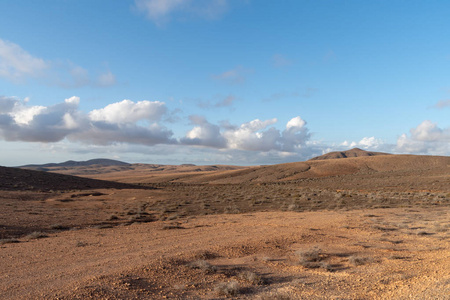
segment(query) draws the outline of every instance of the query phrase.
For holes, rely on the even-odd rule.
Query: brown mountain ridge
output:
[[[381,155],[391,155],[390,153],[376,152],[363,150],[359,148],[355,148],[345,151],[340,151],[330,152],[323,155],[312,158],[309,160],[316,160],[335,159],[343,158],[358,157],[374,156]]]

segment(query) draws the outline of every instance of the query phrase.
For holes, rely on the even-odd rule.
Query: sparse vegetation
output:
[[[77,241],[75,245],[77,247],[84,247],[88,245],[88,243],[80,241]]]
[[[108,219],[109,220],[118,220],[119,218],[117,215],[113,214],[111,214]]]
[[[4,239],[0,239],[0,245],[11,243],[17,243],[21,242],[17,239],[11,238],[6,238]]]
[[[246,281],[254,285],[260,285],[265,283],[264,279],[259,275],[253,272],[249,271],[244,271],[240,273],[239,273],[238,277],[241,279]]]
[[[206,261],[204,260],[197,260],[188,264],[189,267],[195,269],[199,269],[207,273],[212,273],[217,271],[217,267],[212,265]]]
[[[25,236],[25,239],[31,240],[29,239],[39,239],[48,237],[49,236],[45,233],[41,232],[33,232]]]
[[[348,260],[352,265],[357,266],[363,265],[373,261],[374,260],[368,257],[365,257],[353,255],[353,256],[348,257]]]
[[[238,295],[239,293],[239,285],[237,281],[230,281],[232,282],[223,283],[219,283],[214,289],[218,296],[225,296],[229,297]]]
[[[331,265],[325,262],[324,261],[327,257],[325,253],[319,248],[315,247],[308,250],[302,251],[297,251],[296,253],[299,257],[299,264],[306,268],[320,268],[324,269],[328,271],[332,271],[333,269]]]
[[[165,230],[181,229],[185,229],[186,228],[178,224],[167,224],[163,226],[162,229]]]
[[[47,241],[2,246],[5,274],[19,274],[12,263],[22,266],[21,274],[43,271],[42,282],[51,277],[50,263],[36,256],[30,256],[30,264],[21,263],[14,255],[37,249],[47,255],[52,264],[64,270],[63,260],[80,269],[88,264],[104,275],[92,278],[85,286],[77,286],[63,299],[97,298],[101,299],[194,298],[296,299],[307,298],[328,299],[342,295],[354,299],[368,292],[388,299],[392,291],[399,298],[418,289],[444,278],[450,233],[447,208],[450,203],[449,193],[438,192],[446,187],[448,172],[443,176],[426,169],[419,181],[411,181],[418,175],[407,170],[399,173],[372,170],[368,173],[344,174],[314,178],[298,177],[291,171],[292,181],[278,174],[254,175],[260,171],[253,171],[242,177],[230,177],[209,173],[186,174],[140,175],[136,179],[143,186],[155,186],[159,190],[104,190],[96,196],[96,190],[21,192],[2,193],[3,208],[0,245],[27,240],[25,234],[31,231],[56,233]],[[78,265],[76,256],[68,255],[57,261],[50,254],[55,253],[53,246],[59,254],[71,249],[78,255],[86,255]],[[77,228],[76,232],[56,232],[65,228],[62,224]],[[428,174],[441,181],[438,185],[429,185]],[[114,230],[91,230],[97,223],[101,229],[114,226]],[[422,280],[407,281],[411,272]],[[156,223],[124,226],[151,220]],[[133,254],[124,259],[121,255],[129,250]],[[108,273],[112,268],[120,278]],[[294,256],[291,250],[302,248]],[[244,215],[221,215],[225,212]],[[98,258],[109,264],[98,264]],[[393,291],[394,284],[403,287]],[[127,183],[135,180],[129,176]],[[389,289],[383,289],[385,284],[389,284]],[[39,262],[46,267],[40,269]]]
[[[52,224],[50,228],[54,230],[67,230],[71,228],[68,226],[63,225],[59,224],[54,224],[53,226]]]

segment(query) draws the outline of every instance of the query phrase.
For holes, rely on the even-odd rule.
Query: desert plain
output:
[[[0,299],[341,299],[450,299],[450,156],[389,155],[353,149],[348,151],[328,154],[309,161],[255,167],[130,164],[104,160],[14,168],[0,167]]]

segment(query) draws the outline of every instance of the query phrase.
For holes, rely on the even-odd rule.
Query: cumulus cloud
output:
[[[35,78],[41,76],[50,67],[49,63],[40,58],[34,57],[18,45],[11,42],[0,39],[0,77],[1,77],[14,82],[21,82],[30,77]]]
[[[182,144],[191,145],[206,146],[216,148],[222,148],[226,147],[226,142],[225,138],[221,135],[219,126],[210,123],[203,117],[194,115],[189,117],[192,124],[195,125],[194,128],[189,131],[184,138],[180,139]]]
[[[392,145],[386,143],[384,140],[375,138],[374,136],[370,137],[364,137],[359,141],[357,142],[353,141],[351,142],[345,141],[338,146],[349,148],[355,148],[355,147],[370,151],[386,151],[391,152],[393,149]]]
[[[7,141],[47,142],[53,142],[61,140],[75,130],[74,122],[78,118],[77,113],[78,103],[77,98],[72,98],[68,99],[63,103],[48,107],[38,106],[27,106],[26,103],[14,98],[4,98],[0,99],[0,103],[14,103],[13,107],[7,110],[2,110],[0,113],[0,136]],[[0,104],[1,107],[6,106]]]
[[[172,137],[174,133],[157,123],[166,112],[165,104],[157,101],[145,101],[135,102],[127,100],[111,104],[101,109],[94,110],[87,114],[80,111],[79,106],[80,99],[76,96],[67,99],[62,103],[51,106],[28,106],[27,103],[14,98],[0,97],[0,137],[7,141],[50,142],[56,142],[64,139],[97,145],[106,145],[116,143],[126,143],[148,145],[177,143]]]
[[[77,88],[86,86],[97,87],[107,87],[116,84],[116,79],[114,74],[109,70],[104,71],[96,77],[92,77],[88,70],[69,61],[53,60],[46,60],[33,56],[18,45],[14,43],[0,39],[0,77],[15,83],[22,83],[30,78],[35,79],[42,83],[49,85],[56,85],[65,88]]]
[[[130,100],[123,100],[123,101],[110,104],[101,109],[90,111],[89,116],[92,121],[103,121],[111,123],[134,123],[141,120],[155,121],[159,121],[166,112],[167,110],[165,103],[157,101],[145,101],[134,102]]]
[[[265,120],[256,119],[237,126],[224,122],[219,125],[208,122],[204,117],[194,115],[189,117],[193,128],[179,141],[173,137],[172,131],[159,124],[167,114],[165,103],[157,101],[137,101],[125,100],[110,104],[102,108],[85,113],[79,109],[80,98],[75,96],[67,99],[62,103],[51,106],[30,105],[25,101],[9,97],[0,97],[0,138],[9,141],[16,141],[53,143],[64,140],[92,145],[133,144],[150,146],[160,144],[179,144],[187,146],[199,146],[227,151],[244,151],[277,153],[281,157],[288,157],[306,150],[308,141],[310,137],[305,121],[299,117],[291,118],[282,131],[274,127],[277,122],[276,118]]]
[[[232,149],[237,149],[255,151],[268,151],[278,147],[277,144],[280,134],[278,130],[272,127],[267,129],[267,127],[276,123],[278,119],[274,118],[269,120],[262,121],[258,119],[245,123],[234,129],[230,129],[224,132],[224,136],[227,140],[228,147]]]
[[[306,126],[306,122],[298,116],[289,121],[286,126],[286,129],[282,133],[282,150],[289,152],[296,152],[301,151],[301,149],[305,147],[306,143],[310,138],[310,134]]]
[[[221,126],[215,125],[210,123],[203,118],[197,116],[190,119],[196,126],[191,130],[187,134],[181,141],[182,144],[197,145],[226,149],[261,152],[275,151],[288,153],[302,151],[310,137],[310,135],[306,126],[306,122],[299,117],[295,117],[288,122],[285,129],[281,131],[272,126],[277,123],[277,119],[262,120],[256,119],[252,121],[244,123],[238,126],[234,126],[225,121]]]
[[[397,141],[397,150],[406,153],[416,153],[440,155],[450,155],[450,128],[441,128],[437,126],[437,124],[427,120],[425,120],[415,128],[410,129],[410,135],[402,134]]]
[[[246,80],[246,75],[250,73],[252,71],[241,66],[237,66],[236,68],[229,70],[219,74],[212,75],[212,78],[215,80],[221,81],[232,84],[241,84],[245,82]]]
[[[161,26],[167,23],[170,19],[172,15],[177,14],[198,17],[208,19],[214,19],[220,16],[228,10],[228,0],[135,0],[135,8],[139,11],[145,14],[147,18],[154,22],[157,26]]]

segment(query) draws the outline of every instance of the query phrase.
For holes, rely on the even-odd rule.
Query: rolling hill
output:
[[[38,191],[61,190],[73,190],[96,189],[108,188],[123,189],[135,189],[144,188],[138,186],[129,184],[95,179],[86,178],[68,175],[58,174],[40,171],[23,169],[18,168],[4,167],[0,166],[0,190],[19,191]]]
[[[343,158],[358,157],[374,156],[381,155],[392,155],[388,153],[378,152],[366,151],[358,148],[354,148],[346,151],[340,151],[330,152],[320,156],[309,159],[311,160],[315,160],[336,159]]]

